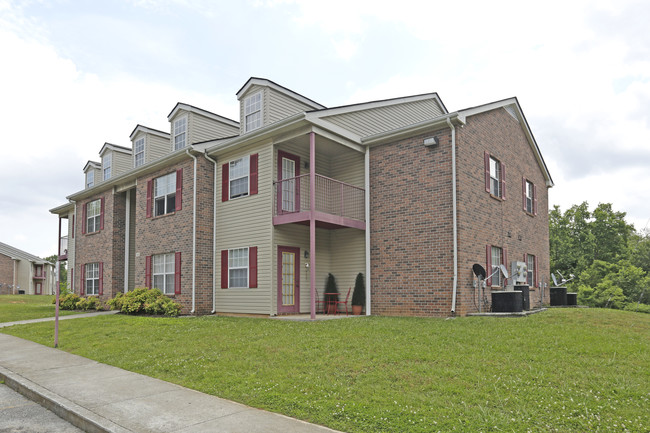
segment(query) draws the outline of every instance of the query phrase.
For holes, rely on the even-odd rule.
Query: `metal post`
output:
[[[316,163],[315,152],[315,132],[309,132],[310,156],[310,165],[309,169],[310,187],[310,282],[311,304],[311,319],[315,320],[316,303],[315,284],[316,286],[315,275],[316,271],[315,267],[316,263],[316,237],[315,214],[316,203],[315,202],[316,197],[315,172]]]

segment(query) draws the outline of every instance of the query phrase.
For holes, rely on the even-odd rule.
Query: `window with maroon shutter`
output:
[[[155,217],[175,212],[177,208],[176,200],[178,191],[177,186],[177,180],[179,176],[178,172],[173,172],[159,177],[158,177],[153,180],[153,216]],[[182,172],[181,174],[181,182],[182,180]]]
[[[86,234],[87,214],[87,203],[82,206],[82,234]]]
[[[85,234],[88,234],[97,232],[103,228],[103,198],[94,200],[85,204],[83,208],[83,213],[84,217],[83,226],[85,229]]]
[[[175,210],[179,212],[182,208],[182,194],[183,174],[183,170],[182,168],[177,170],[176,175],[176,187]]]
[[[224,289],[228,288],[228,250],[222,250],[221,253],[221,288]]]
[[[533,215],[537,215],[537,207],[536,186],[525,178],[523,180],[523,191],[524,199],[523,197],[524,207],[524,211]]]
[[[72,218],[72,231],[71,235],[74,240],[76,228],[75,225],[75,216],[73,213]]]
[[[489,192],[493,196],[505,199],[506,193],[506,188],[505,177],[506,173],[505,164],[491,156],[488,152],[484,152],[485,162],[485,170],[486,192]]]
[[[80,296],[84,296],[85,292],[85,264],[82,264],[81,266],[80,279]]]
[[[222,165],[222,202],[228,201],[229,199],[229,164],[227,163]]]
[[[503,286],[503,282],[502,274],[500,270],[500,265],[504,263],[507,259],[507,254],[506,250],[496,246],[490,245],[486,246],[487,266],[487,274],[492,277],[488,279],[487,285],[496,286]]]
[[[257,259],[258,247],[250,247],[249,250],[249,288],[257,288],[258,284],[258,272]]]
[[[490,155],[488,152],[484,152],[484,168],[485,184],[485,188],[486,192],[490,193],[491,186],[489,185],[491,184],[490,179]]]
[[[177,294],[181,294],[181,252],[176,252],[175,255],[175,282],[174,284],[175,288],[174,293]]]
[[[250,194],[253,195],[258,193],[258,162],[259,154],[251,154],[250,157]]]
[[[103,295],[103,262],[101,262],[98,264],[99,268],[98,273],[99,273],[98,278],[99,276],[98,287],[98,293],[100,296]]]
[[[152,256],[146,256],[145,261],[145,287],[148,288],[152,288],[151,284],[152,260]]]
[[[104,213],[105,207],[104,198],[103,196],[100,200],[100,225],[99,229],[102,230],[104,229]]]
[[[152,215],[152,205],[153,183],[153,179],[152,181],[151,179],[147,181],[147,185],[146,206],[146,217],[151,219]]]

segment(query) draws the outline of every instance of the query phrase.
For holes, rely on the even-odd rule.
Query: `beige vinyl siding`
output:
[[[85,172],[94,172],[94,186],[96,186],[102,182],[103,182],[103,177],[101,169],[95,168],[90,168]],[[86,185],[86,176],[84,173],[84,188]]]
[[[133,167],[133,157],[129,152],[129,154],[117,151],[112,151],[113,157],[111,172],[111,178],[114,178],[132,169]]]
[[[365,178],[364,174],[365,166],[365,156],[361,153],[346,150],[332,157],[330,174],[333,179],[363,188],[365,183]]]
[[[216,311],[221,312],[264,314],[271,314],[272,262],[271,240],[272,234],[272,202],[271,187],[273,147],[268,143],[254,148],[242,149],[218,156],[217,225],[216,258],[215,269],[217,278],[216,301]],[[221,289],[221,251],[233,248],[258,246],[258,288],[245,288]],[[258,194],[221,202],[222,165],[230,161],[258,152]]]
[[[145,164],[159,159],[163,157],[171,152],[171,146],[169,137],[165,138],[152,134],[146,134],[145,145]]]
[[[268,111],[268,116],[265,117],[265,121],[269,121],[264,125],[273,123],[295,114],[314,109],[311,107],[271,88],[268,88],[265,95],[269,103],[265,103],[265,107]]]
[[[308,144],[302,145],[296,142],[285,142],[277,149],[296,156],[300,157],[300,167],[299,174],[301,175],[309,173],[309,169],[305,167],[305,163],[309,163],[310,157]],[[319,174],[330,177],[330,168],[331,166],[329,158],[323,156],[318,154],[318,143],[316,146],[316,173]],[[276,150],[274,157],[274,180],[278,180],[277,154]]]
[[[220,138],[238,135],[239,131],[239,128],[218,121],[201,115],[197,113],[189,113],[188,125],[189,131],[189,143],[193,144],[199,142]]]
[[[350,228],[331,231],[331,254],[332,252],[331,264],[332,272],[336,278],[341,296],[341,300],[345,300],[348,288],[354,289],[354,285],[356,276],[359,272],[363,273],[365,278],[365,232],[361,230]],[[347,310],[351,310],[351,292]]]
[[[363,137],[398,128],[441,116],[443,112],[437,102],[432,98],[423,100],[381,107],[325,117],[323,119],[343,128],[347,129]]]

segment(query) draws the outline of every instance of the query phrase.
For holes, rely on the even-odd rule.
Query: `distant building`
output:
[[[56,289],[56,278],[54,265],[49,262],[38,257],[13,247],[4,243],[0,242],[0,295],[11,294],[26,294],[47,295],[54,294]]]
[[[187,104],[177,103],[168,116],[168,133],[137,124],[130,136],[131,149],[107,143],[100,149],[101,162],[89,161],[84,168],[85,188],[68,196],[68,202],[50,211],[68,223],[59,259],[68,261],[69,284],[76,293],[110,298],[137,287],[156,287],[183,305],[182,314],[247,313],[270,315],[314,312],[316,296],[322,297],[327,273],[335,274],[344,299],[358,272],[365,274],[367,286],[366,314],[445,316],[468,313],[478,309],[471,265],[481,263],[493,276],[487,281],[489,290],[502,290],[511,283],[499,270],[501,263],[510,269],[519,262],[527,265],[532,300],[549,274],[548,189],[554,184],[516,97],[449,113],[436,92],[427,94],[329,108],[264,78],[250,78],[236,94],[241,106],[239,122]]]

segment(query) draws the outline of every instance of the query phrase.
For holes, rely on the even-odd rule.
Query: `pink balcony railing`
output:
[[[316,211],[328,214],[361,221],[365,221],[365,189],[316,174],[316,182],[315,189],[316,193],[315,202]],[[274,215],[283,215],[310,210],[310,182],[309,173],[295,177],[274,182]]]

